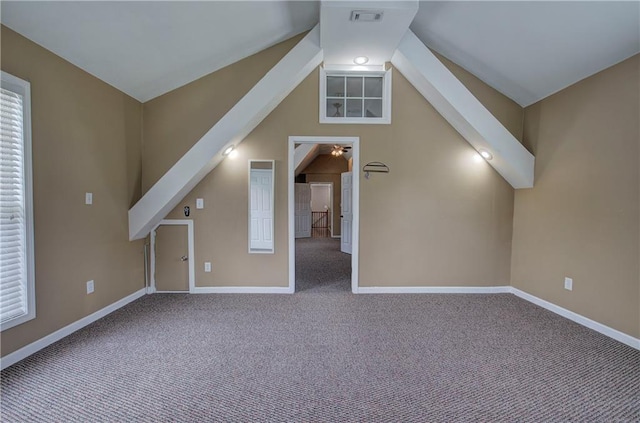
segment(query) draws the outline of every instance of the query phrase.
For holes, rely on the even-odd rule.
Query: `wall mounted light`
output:
[[[480,149],[479,152],[482,157],[487,160],[491,160],[493,159],[493,155],[488,151],[484,149]]]
[[[353,59],[354,63],[358,65],[363,65],[367,63],[369,61],[368,57],[364,56],[359,56]]]

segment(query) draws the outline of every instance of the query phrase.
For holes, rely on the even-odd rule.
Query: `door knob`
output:
[[[187,261],[188,259],[188,258],[186,255],[181,257],[181,261]]]

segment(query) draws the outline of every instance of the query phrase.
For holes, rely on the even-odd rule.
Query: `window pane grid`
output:
[[[350,76],[327,76],[326,103],[326,117],[378,118],[382,117],[382,103],[383,97],[382,93],[383,77]]]

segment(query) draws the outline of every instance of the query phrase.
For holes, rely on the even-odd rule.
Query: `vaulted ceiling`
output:
[[[2,23],[140,101],[146,101],[311,28],[320,20],[320,3],[316,1],[230,1],[56,2],[15,2],[3,0],[0,4]],[[538,2],[443,2],[421,1],[410,28],[424,44],[460,65],[522,106],[531,104],[582,79],[640,52],[640,3],[605,1]],[[367,40],[361,47],[366,52]],[[350,1],[357,8],[358,1]],[[375,37],[368,41],[373,46]]]

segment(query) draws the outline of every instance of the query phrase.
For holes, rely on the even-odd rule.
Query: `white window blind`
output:
[[[31,207],[30,166],[30,138],[28,122],[29,90],[28,83],[3,72],[0,93],[0,323],[3,329],[14,326],[35,316],[33,296],[33,276]]]

